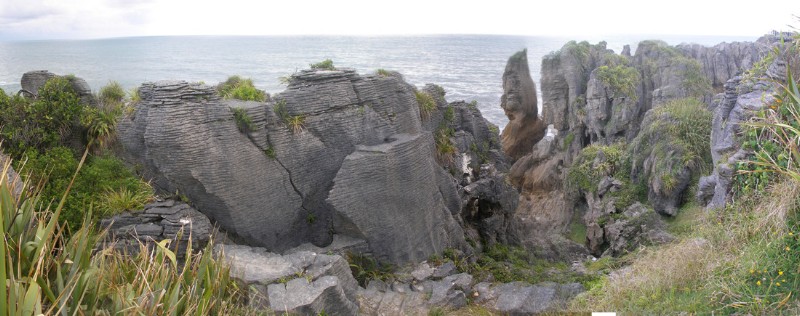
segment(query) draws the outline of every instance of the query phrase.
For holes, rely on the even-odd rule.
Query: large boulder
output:
[[[563,309],[574,296],[584,291],[584,287],[578,283],[560,284],[549,282],[540,283],[535,285],[531,285],[523,282],[515,282],[491,286],[487,284],[479,284],[475,286],[477,294],[475,301],[479,304],[486,306],[505,315],[531,315],[553,313],[557,312]]]
[[[255,308],[269,307],[272,311],[315,315],[323,311],[335,315],[357,315],[358,308],[355,303],[359,284],[352,276],[348,262],[339,255],[328,255],[305,251],[300,251],[284,256],[269,252],[262,248],[231,244],[217,244],[214,250],[230,267],[232,276],[248,285],[251,292],[250,305]]]
[[[461,207],[456,181],[436,163],[432,133],[424,130],[413,88],[397,76],[362,76],[348,69],[333,71],[304,71],[294,75],[286,91],[273,96],[269,103],[221,100],[212,87],[178,81],[164,81],[140,86],[141,99],[133,116],[119,123],[119,134],[129,160],[142,165],[146,174],[160,190],[184,194],[235,240],[281,252],[305,243],[323,247],[331,243],[335,234],[365,240],[378,260],[396,264],[422,260],[444,248],[465,246],[463,233],[456,220]],[[231,109],[240,109],[252,122],[240,132]]]

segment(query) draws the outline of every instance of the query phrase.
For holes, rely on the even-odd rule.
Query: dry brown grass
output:
[[[768,249],[787,232],[786,221],[795,208],[800,191],[800,182],[788,180],[773,186],[761,195],[752,195],[739,200],[726,209],[708,212],[694,220],[694,231],[675,243],[643,249],[626,258],[632,264],[610,274],[601,285],[578,297],[570,308],[575,311],[614,311],[626,314],[641,314],[686,312],[703,314],[720,311],[729,306],[729,302],[747,301],[750,294],[743,292],[741,275],[755,265],[761,265],[766,261],[764,249]],[[754,310],[758,313],[767,310]]]

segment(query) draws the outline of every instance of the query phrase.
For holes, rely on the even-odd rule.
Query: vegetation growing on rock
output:
[[[653,109],[645,116],[641,131],[632,142],[629,150],[633,163],[634,170],[642,172],[639,178],[646,181],[653,190],[663,194],[674,191],[681,184],[680,175],[687,170],[691,172],[706,172],[710,170],[711,158],[709,137],[711,130],[711,121],[712,115],[703,103],[692,98],[675,100]]]
[[[626,65],[621,64],[610,66],[606,65],[598,67],[596,70],[596,74],[599,80],[611,89],[611,95],[614,97],[623,97],[628,98],[635,102],[638,98],[637,97],[636,90],[639,85],[640,78],[639,73],[635,68]]]
[[[429,94],[423,91],[415,91],[416,99],[419,105],[419,109],[421,118],[425,119],[429,118],[431,114],[436,108],[436,103],[433,97]]]
[[[257,101],[262,102],[268,100],[268,95],[263,91],[256,88],[253,83],[252,79],[247,78],[243,78],[237,75],[230,77],[224,82],[217,87],[217,90],[222,97],[228,99],[235,99],[247,101]]]
[[[334,66],[333,61],[330,59],[326,59],[322,61],[317,63],[310,64],[310,68],[312,69],[327,70],[332,71],[337,69]]]

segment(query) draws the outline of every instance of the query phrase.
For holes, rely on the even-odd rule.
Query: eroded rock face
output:
[[[145,83],[140,89],[141,100],[133,117],[120,123],[120,138],[131,160],[141,164],[158,188],[187,195],[197,207],[237,240],[279,252],[306,243],[325,248],[336,234],[366,241],[370,253],[380,260],[397,264],[421,260],[448,247],[465,247],[462,210],[472,200],[487,200],[501,219],[510,219],[516,197],[511,186],[477,190],[483,194],[461,194],[459,189],[474,182],[503,176],[480,171],[483,163],[504,162],[495,133],[477,110],[462,102],[447,104],[438,90],[427,86],[424,90],[437,98],[437,109],[427,119],[421,119],[413,87],[404,82],[400,76],[359,76],[353,69],[335,71],[304,71],[294,75],[286,91],[275,95],[267,103],[221,100],[211,87],[183,82]],[[453,130],[448,136],[456,150],[451,161],[438,161],[434,135],[439,135],[443,126]],[[479,234],[498,235],[501,240],[507,239],[510,223],[478,226]],[[242,108],[253,123],[240,132],[231,112],[231,108]]]
[[[503,88],[504,92],[501,98],[501,105],[510,121],[504,129],[502,135],[503,151],[514,160],[518,159],[530,152],[532,148],[545,134],[546,126],[543,121],[538,118],[538,113],[536,87],[530,75],[527,58],[527,50],[523,50],[511,56],[508,61],[503,76]]]
[[[698,191],[696,197],[697,201],[710,208],[717,208],[725,206],[730,197],[736,163],[745,160],[749,153],[743,149],[737,137],[741,132],[741,123],[746,122],[759,110],[765,106],[774,102],[774,93],[780,88],[775,86],[774,81],[780,82],[785,80],[786,64],[780,53],[766,68],[763,74],[759,77],[743,80],[743,76],[735,76],[724,83],[724,90],[713,107],[713,115],[711,138],[711,151],[714,168],[711,174],[700,179]],[[791,37],[774,34],[762,37],[757,42],[763,48],[755,52],[740,48],[736,44],[729,48],[753,59],[748,61],[750,65],[759,60],[770,50],[783,47],[783,41]]]

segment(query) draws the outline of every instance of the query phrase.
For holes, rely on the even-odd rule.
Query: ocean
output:
[[[670,44],[689,43],[712,45],[726,41],[755,41],[756,37],[741,37],[658,35],[651,36],[639,35],[575,38],[484,35],[431,35],[427,36],[388,36],[374,37],[352,36],[266,36],[260,37],[216,36],[140,37],[89,40],[61,40],[0,42],[0,87],[8,93],[19,91],[19,81],[23,73],[33,70],[49,70],[58,74],[73,74],[86,80],[95,92],[113,79],[129,89],[149,81],[176,79],[214,84],[223,81],[230,75],[239,75],[252,78],[256,86],[270,93],[280,92],[285,89],[278,78],[308,67],[312,63],[332,58],[336,67],[354,68],[360,73],[369,73],[379,69],[400,71],[409,83],[419,87],[427,83],[435,83],[445,88],[447,101],[477,101],[479,108],[487,119],[501,128],[508,122],[499,105],[502,92],[502,75],[508,56],[527,47],[531,74],[538,87],[542,57],[558,49],[569,40],[606,41],[609,48],[619,53],[627,43],[634,52],[638,41],[649,39],[661,39]]]

